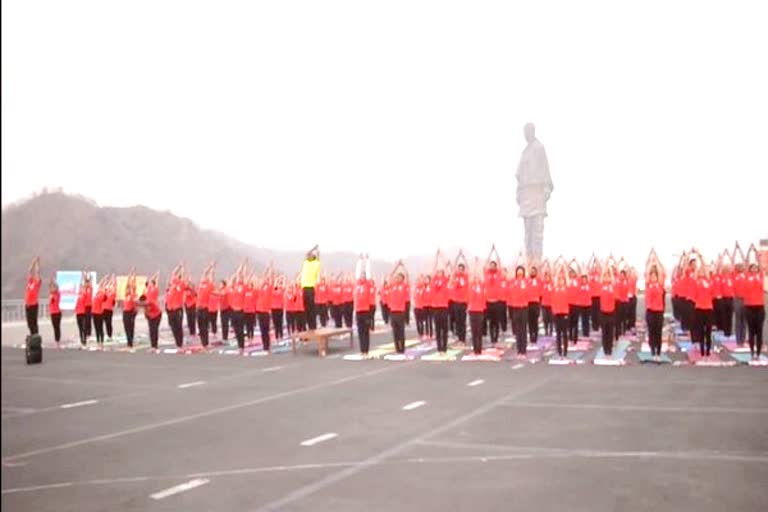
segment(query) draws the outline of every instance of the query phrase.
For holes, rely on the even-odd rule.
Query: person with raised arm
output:
[[[191,337],[197,335],[197,319],[198,313],[197,294],[197,290],[191,276],[188,276],[185,281],[185,288],[183,300],[184,304],[184,310],[187,322],[187,329]]]
[[[368,358],[370,342],[370,328],[372,320],[371,309],[371,304],[375,302],[375,298],[369,277],[370,277],[370,258],[361,254],[356,263],[355,274],[356,285],[354,291],[354,303],[359,344],[360,349],[360,353],[363,358]]]
[[[255,279],[256,293],[255,312],[257,319],[263,348],[268,354],[271,353],[270,324],[270,320],[272,301],[272,292],[274,284],[274,279],[272,263],[265,270],[260,280]]]
[[[168,280],[168,291],[166,301],[166,307],[168,318],[168,322],[176,345],[179,349],[183,344],[183,301],[184,291],[186,287],[183,277],[184,273],[184,265],[179,263],[170,274]]]
[[[425,280],[423,275],[418,275],[414,291],[413,304],[418,337],[423,341],[427,338],[426,333],[426,321],[424,309],[425,305],[424,298]],[[391,283],[388,282],[387,301],[389,294],[389,290]]]
[[[560,358],[566,358],[568,354],[569,334],[569,321],[568,317],[570,310],[568,282],[566,276],[566,265],[560,257],[554,262],[555,273],[554,282],[551,293],[551,314],[553,315],[555,328],[557,353]]]
[[[699,264],[695,284],[695,304],[693,325],[694,343],[698,342],[700,346],[700,353],[705,357],[709,357],[711,353],[712,340],[713,312],[713,295],[711,275],[699,251],[694,249],[693,253],[696,257]]]
[[[579,277],[579,287],[577,293],[577,305],[578,313],[581,324],[581,333],[584,338],[588,338],[590,334],[591,300],[591,293],[588,273],[586,267],[582,267],[577,261],[576,266],[577,273]]]
[[[389,296],[390,306],[390,317],[391,325],[396,352],[399,354],[405,354],[405,315],[406,303],[410,295],[410,288],[407,269],[401,259],[395,265],[390,276],[391,287]]]
[[[528,261],[528,294],[527,317],[527,321],[529,341],[533,345],[537,344],[539,328],[539,320],[541,313],[542,290],[543,284],[542,280],[538,274],[538,268],[535,262]]]
[[[245,337],[252,342],[255,333],[256,317],[256,303],[258,296],[258,281],[255,273],[251,272],[250,274],[246,274],[244,278],[243,309],[243,320]]]
[[[315,307],[319,320],[320,326],[324,328],[328,325],[329,315],[329,286],[326,277],[321,273],[316,289],[315,302]]]
[[[329,297],[331,304],[330,313],[336,329],[341,328],[343,324],[343,309],[344,305],[343,296],[343,281],[342,274],[338,273],[332,280],[329,291]]]
[[[502,318],[506,313],[502,295],[501,283],[504,278],[499,268],[501,260],[494,244],[487,258],[484,270],[484,281],[487,304],[488,330],[489,330],[491,344],[494,346],[498,342],[502,323]]]
[[[736,242],[732,255],[732,260],[734,263],[734,275],[733,279],[734,291],[734,331],[738,347],[742,346],[746,337],[746,328],[744,304],[744,286],[747,278],[746,269],[746,259],[738,242]]]
[[[61,337],[61,320],[60,297],[60,293],[55,277],[51,277],[49,283],[49,312],[54,333],[54,339],[58,348]]]
[[[576,267],[578,264],[574,257],[563,267],[567,274],[567,282],[569,309],[568,316],[568,338],[571,343],[575,344],[578,340],[578,325],[580,314],[579,297],[581,284]]]
[[[160,273],[158,272],[149,278],[145,285],[145,290],[139,299],[141,304],[144,308],[145,316],[147,320],[151,348],[151,352],[157,353],[158,349],[159,335],[159,328],[162,316],[162,310],[160,304],[159,295],[160,291],[158,285]]]
[[[476,356],[482,354],[483,342],[483,327],[487,305],[483,280],[482,266],[478,257],[476,257],[472,270],[472,274],[469,280],[467,298],[473,351]]]
[[[462,250],[460,250],[455,263],[455,270],[451,277],[453,284],[453,314],[455,325],[456,334],[460,343],[465,344],[466,340],[467,315],[469,295],[469,277],[467,273],[467,262]]]
[[[370,314],[369,333],[373,331],[375,324],[376,302],[377,292],[376,285],[375,281],[370,273],[370,268],[368,275],[367,273],[368,283],[370,290],[371,302],[369,310]],[[368,260],[368,255],[366,254],[364,259]]]
[[[552,271],[549,261],[545,259],[542,265],[542,272],[543,276],[541,284],[541,313],[545,336],[553,336],[554,320],[552,308],[552,294],[554,287]]]
[[[629,320],[630,316],[629,309],[629,283],[628,266],[622,256],[617,264],[619,271],[615,282],[616,294],[618,303],[616,311],[616,340],[621,335],[625,333],[629,330]]]
[[[113,316],[116,299],[116,276],[113,274],[108,274],[104,284],[104,291],[105,297],[103,305],[103,312],[102,312],[104,328],[106,333],[106,337],[110,342],[112,341],[113,325]]]
[[[104,305],[106,301],[107,285],[109,279],[109,275],[104,275],[98,283],[98,288],[92,302],[92,312],[98,350],[103,350],[104,336]]]
[[[93,287],[94,283],[92,281],[92,272],[86,269],[85,274],[85,279],[83,284],[84,290],[83,289],[85,312],[84,322],[86,339],[90,337],[92,333],[93,324],[92,317],[92,304],[94,292]]]
[[[39,306],[38,302],[41,285],[40,268],[40,257],[36,256],[29,265],[27,275],[25,293],[25,311],[27,327],[30,335],[36,335],[39,333],[38,324],[38,318]]]
[[[231,310],[231,320],[240,355],[245,355],[245,335],[244,326],[243,307],[245,288],[245,277],[247,273],[247,258],[237,270],[231,279],[231,285],[228,291],[228,300]]]
[[[86,281],[86,272],[81,272],[81,280],[78,287],[78,292],[75,307],[75,313],[79,336],[81,350],[86,346],[87,342],[86,315],[86,294],[87,290],[85,285]]]
[[[273,280],[273,284],[271,292],[271,317],[274,328],[276,340],[281,340],[284,335],[283,324],[284,326],[285,292],[285,276],[281,273],[277,278]]]
[[[753,243],[748,250],[746,261],[748,265],[748,272],[743,287],[744,312],[748,333],[748,341],[752,360],[759,360],[761,355],[763,340],[763,325],[765,321],[765,303],[764,274],[766,270],[761,268],[758,251]]]
[[[210,301],[214,282],[212,275],[214,263],[211,261],[202,273],[198,284],[196,296],[196,304],[197,330],[199,334],[201,345],[206,348],[209,343],[209,335],[210,317],[209,313]]]
[[[601,325],[602,348],[605,356],[611,356],[614,342],[617,335],[614,331],[616,324],[617,301],[615,283],[615,267],[609,263],[604,266],[602,280],[600,299]]]
[[[654,249],[652,248],[647,259],[645,270],[645,299],[646,313],[645,317],[648,331],[648,340],[651,350],[652,357],[655,362],[661,362],[662,333],[665,304],[664,294],[665,270]]]
[[[726,337],[730,337],[733,333],[733,312],[734,290],[733,275],[732,271],[733,267],[733,262],[728,251],[724,251],[721,256],[718,272],[722,299],[721,300],[721,312],[720,325]]]
[[[126,339],[126,345],[129,351],[133,353],[133,345],[135,328],[136,306],[136,302],[137,298],[135,288],[135,269],[132,268],[127,277],[121,305],[122,315],[122,322]]]
[[[526,274],[525,262],[521,252],[515,264],[515,273],[513,278],[509,280],[508,285],[507,305],[509,309],[509,316],[513,334],[515,339],[517,356],[522,357],[526,355],[527,351],[527,341],[528,333],[527,324],[529,299],[528,282]]]
[[[343,315],[345,327],[352,329],[353,324],[354,304],[354,277],[352,273],[346,275],[343,281],[342,291],[343,307]]]
[[[307,252],[306,257],[302,265],[301,274],[301,287],[303,291],[303,303],[309,330],[316,330],[315,289],[319,276],[320,270],[319,247],[317,244]]]
[[[438,353],[443,354],[447,353],[449,320],[448,319],[448,280],[445,270],[445,262],[442,257],[442,253],[439,249],[436,254],[433,270],[432,289],[432,308],[435,326],[435,335]]]
[[[596,332],[599,328],[600,322],[600,303],[601,273],[599,261],[593,252],[587,265],[590,296],[590,317],[591,329]]]

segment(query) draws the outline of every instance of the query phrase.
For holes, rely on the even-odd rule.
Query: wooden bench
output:
[[[294,355],[296,352],[296,347],[297,341],[317,341],[319,357],[326,357],[329,340],[331,338],[348,334],[350,338],[350,348],[354,348],[353,330],[350,328],[321,328],[311,331],[307,331],[295,333],[291,336],[292,340],[292,348]]]

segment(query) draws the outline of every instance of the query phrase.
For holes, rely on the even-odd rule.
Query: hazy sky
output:
[[[337,1],[17,1],[2,2],[2,201],[4,205],[45,186],[61,186],[107,205],[146,205],[190,217],[199,224],[265,247],[349,249],[389,258],[431,251],[438,246],[462,246],[484,253],[494,240],[505,257],[521,247],[524,233],[515,202],[515,171],[524,142],[522,126],[532,120],[547,151],[555,186],[545,227],[545,252],[588,256],[593,250],[628,255],[640,265],[652,243],[665,256],[690,243],[710,251],[735,239],[752,240],[768,236],[768,34],[764,2],[722,1],[567,2]]]

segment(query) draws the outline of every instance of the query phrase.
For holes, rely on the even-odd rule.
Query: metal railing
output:
[[[2,323],[19,322],[26,322],[26,317],[24,300],[15,299],[17,300],[2,300]],[[47,302],[40,302],[38,309],[38,318],[47,318],[50,316]]]

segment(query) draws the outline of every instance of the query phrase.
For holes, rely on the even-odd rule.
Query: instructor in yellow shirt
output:
[[[302,266],[301,277],[301,284],[303,291],[304,306],[307,317],[308,325],[310,330],[315,330],[317,325],[317,320],[315,308],[315,287],[319,277],[320,268],[319,253],[319,248],[316,244],[307,254]]]

